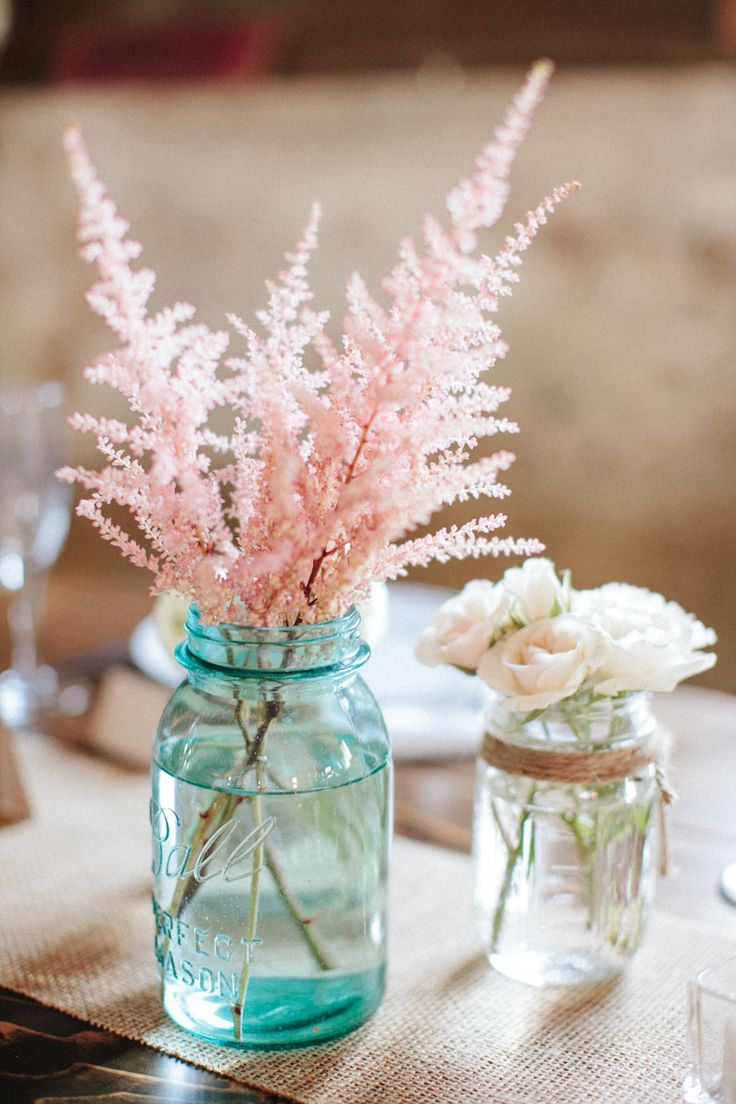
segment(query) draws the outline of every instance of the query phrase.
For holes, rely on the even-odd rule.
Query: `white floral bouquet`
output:
[[[568,570],[559,575],[550,559],[534,558],[507,570],[499,581],[473,580],[441,607],[417,644],[417,657],[427,665],[448,664],[480,677],[492,691],[479,756],[474,842],[477,859],[476,899],[480,931],[492,964],[503,972],[539,985],[598,979],[617,971],[639,945],[653,889],[652,835],[658,810],[661,872],[666,872],[667,854],[663,809],[674,797],[667,778],[668,736],[650,713],[646,691],[670,691],[682,680],[712,667],[717,657],[703,650],[716,642],[716,634],[678,604],[644,588],[613,582],[594,589],[574,590]]]
[[[500,581],[474,580],[441,606],[430,626],[423,632],[417,646],[417,657],[427,665],[448,664],[480,677],[501,699],[506,709],[513,712],[532,712],[576,696],[609,697],[636,691],[671,691],[680,681],[713,667],[717,655],[701,650],[716,643],[716,634],[678,604],[642,587],[612,582],[588,591],[572,589],[569,571],[558,575],[553,563],[547,558],[534,558],[506,571]]]

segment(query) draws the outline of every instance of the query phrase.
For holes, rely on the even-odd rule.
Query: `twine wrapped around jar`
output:
[[[481,745],[480,756],[486,763],[509,774],[524,776],[540,781],[572,784],[599,785],[622,781],[654,763],[656,782],[659,794],[658,809],[661,847],[659,868],[662,875],[668,871],[668,850],[664,809],[677,797],[667,781],[667,765],[671,743],[670,733],[659,724],[647,739],[641,743],[607,750],[585,751],[561,751],[554,748],[532,748],[509,743],[486,731]]]

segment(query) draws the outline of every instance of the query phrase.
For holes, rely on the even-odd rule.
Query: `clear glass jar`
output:
[[[736,955],[732,955],[700,971],[688,984],[688,1013],[687,1036],[689,1061],[684,1085],[683,1101],[687,1104],[732,1104],[736,1099]]]
[[[500,768],[481,758],[478,762],[474,828],[476,875],[475,904],[480,933],[491,965],[502,973],[538,987],[593,982],[618,973],[640,943],[653,895],[655,874],[653,835],[658,790],[655,764],[645,751],[656,729],[648,694],[638,693],[615,698],[571,699],[534,714],[510,713],[494,701],[487,714],[486,730],[502,747],[504,760],[523,762],[518,753],[547,753],[526,761],[537,777]],[[613,751],[636,765],[625,776],[611,777]],[[588,781],[558,781],[557,775],[581,775]]]
[[[377,703],[358,672],[370,653],[359,633],[359,615],[353,610],[335,621],[276,629],[231,625],[205,626],[192,606],[187,623],[187,639],[176,652],[188,675],[163,712],[155,745],[151,810],[157,957],[165,1010],[178,1024],[203,1039],[238,1047],[288,1047],[325,1041],[356,1029],[380,1004],[385,974],[387,866],[391,828],[391,759],[386,731]]]

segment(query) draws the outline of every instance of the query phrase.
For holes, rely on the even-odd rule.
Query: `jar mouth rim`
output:
[[[617,696],[601,696],[589,702],[579,703],[579,712],[569,711],[569,703],[574,702],[574,696],[539,710],[527,712],[506,710],[501,695],[491,695],[484,714],[484,730],[511,745],[525,746],[548,750],[573,751],[584,742],[591,752],[603,746],[621,746],[646,738],[656,725],[656,720],[651,710],[651,693],[647,691],[630,691]],[[613,731],[610,725],[629,721],[623,730]],[[578,727],[582,725],[591,727],[579,734]]]
[[[210,679],[220,680],[224,684],[243,681],[256,680],[266,683],[301,682],[331,677],[340,672],[346,675],[357,670],[365,664],[370,657],[370,648],[363,642],[347,662],[310,667],[300,667],[283,670],[276,668],[251,668],[218,664],[190,650],[185,640],[176,646],[175,654],[178,664],[191,674],[206,676]]]
[[[268,636],[269,642],[277,644],[281,642],[285,644],[306,643],[313,640],[326,641],[349,630],[356,629],[360,623],[360,615],[355,606],[349,607],[344,614],[334,618],[290,626],[281,626],[259,625],[247,622],[219,622],[210,624],[204,621],[195,602],[189,606],[185,627],[188,633],[210,640],[222,640],[222,629],[235,634],[231,642],[226,637],[224,642],[245,643],[253,640],[255,636]]]
[[[592,714],[631,709],[651,701],[653,692],[646,690],[632,690],[613,695],[596,695],[587,700],[582,700],[575,694],[569,696],[542,708],[523,710],[511,710],[506,707],[504,695],[491,690],[488,695],[488,708],[521,720],[527,722],[542,718],[565,721],[576,706],[581,713],[588,712]]]
[[[213,624],[203,623],[197,606],[191,605],[186,623],[187,638],[176,651],[177,660],[185,669],[214,672],[227,679],[237,677],[287,680],[352,670],[362,666],[370,655],[370,649],[360,637],[360,614],[354,606],[339,618],[293,626],[262,626],[217,622]]]

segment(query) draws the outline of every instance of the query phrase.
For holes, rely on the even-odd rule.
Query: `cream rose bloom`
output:
[[[421,662],[431,666],[442,664],[451,664],[466,670],[475,671],[481,658],[495,635],[507,624],[508,600],[501,586],[486,580],[474,580],[465,585],[462,591],[445,602],[438,611],[431,625],[422,632],[416,647],[416,656]]]
[[[543,557],[534,557],[526,560],[521,566],[509,568],[505,572],[501,583],[509,599],[513,617],[524,624],[550,617],[565,610],[567,603],[567,595],[551,560]]]
[[[644,588],[618,583],[609,583],[595,590],[574,592],[572,598],[573,613],[587,620],[601,631],[606,648],[606,656],[595,676],[595,688],[598,694],[612,695],[624,691],[670,691],[681,681],[712,667],[716,660],[715,654],[697,650],[716,643],[716,634],[678,604]]]
[[[601,633],[568,613],[535,621],[500,641],[482,656],[477,672],[490,688],[504,697],[504,707],[513,712],[526,712],[545,708],[574,694],[603,660],[606,653]]]

